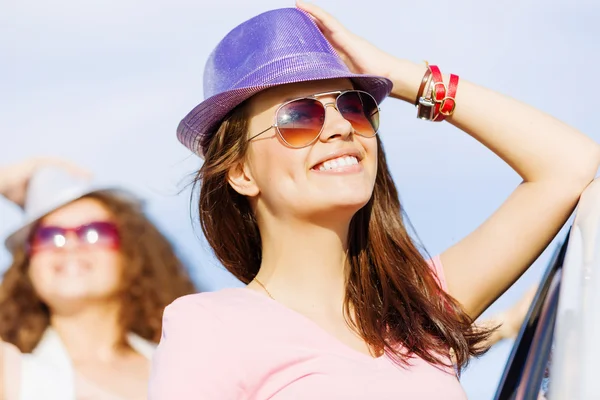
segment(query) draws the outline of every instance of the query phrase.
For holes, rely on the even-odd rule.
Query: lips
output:
[[[54,271],[60,275],[69,276],[78,276],[86,273],[91,270],[91,266],[86,262],[69,260],[65,262],[58,264],[54,266]]]

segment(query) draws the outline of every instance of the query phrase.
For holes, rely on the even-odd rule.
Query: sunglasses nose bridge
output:
[[[341,112],[338,107],[337,102],[330,102],[326,103],[322,103],[325,111],[325,114],[327,114],[327,108],[330,107],[334,109],[339,117],[340,118],[349,123],[349,122],[344,116]],[[325,125],[327,122],[327,116],[325,119]]]
[[[338,136],[345,138],[353,133],[354,129],[350,121],[347,120],[340,112],[336,102],[329,102],[327,103],[322,103],[324,108],[326,112],[326,115],[323,126],[320,136],[326,140],[333,137]],[[334,109],[335,116],[330,115],[327,118],[327,108],[330,107]]]
[[[82,243],[82,239],[77,231],[70,228],[60,235],[62,239],[55,238],[54,244],[56,248],[61,249],[67,250],[72,249],[76,249],[80,247]]]

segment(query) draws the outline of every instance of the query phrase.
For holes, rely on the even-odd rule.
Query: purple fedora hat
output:
[[[180,123],[177,130],[178,139],[191,150],[202,157],[208,143],[227,114],[242,102],[264,89],[279,85],[297,82],[339,78],[350,78],[357,89],[369,92],[379,103],[391,92],[393,82],[383,77],[357,74],[351,73],[347,67],[307,13],[295,8],[284,8],[265,12],[239,25],[225,36],[210,55],[204,70],[204,101],[194,108]]]

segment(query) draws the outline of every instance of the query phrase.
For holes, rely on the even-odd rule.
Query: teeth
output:
[[[317,170],[325,171],[341,167],[355,165],[359,163],[357,158],[353,156],[345,156],[335,159],[326,161],[319,166]]]

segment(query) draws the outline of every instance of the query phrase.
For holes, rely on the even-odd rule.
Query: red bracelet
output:
[[[456,107],[456,102],[455,98],[459,81],[459,77],[451,73],[448,87],[443,81],[443,76],[439,68],[434,65],[428,65],[428,71],[427,75],[430,75],[431,82],[428,86],[428,91],[430,91],[430,95],[420,97],[418,104],[418,118],[439,122],[452,115]]]
[[[431,70],[432,81],[431,86],[432,94],[432,99],[435,103],[432,121],[438,121],[441,103],[446,96],[446,86],[443,81],[443,77],[439,68],[435,65],[429,65],[429,69]]]
[[[459,76],[450,73],[450,78],[446,94],[444,98],[440,102],[439,112],[434,119],[434,121],[443,121],[447,117],[452,115],[456,107],[456,102],[455,98],[459,81]]]

